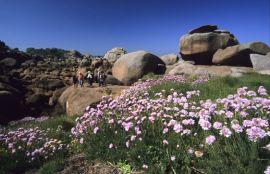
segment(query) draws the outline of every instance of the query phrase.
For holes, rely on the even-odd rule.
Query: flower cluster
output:
[[[50,131],[50,129],[46,130],[43,130],[37,127],[33,128],[29,128],[27,129],[21,128],[19,128],[15,130],[0,134],[0,146],[4,147],[9,152],[11,156],[14,155],[20,154],[30,163],[37,159],[41,160],[42,159],[46,160],[47,159],[55,155],[55,153],[65,151],[67,146],[63,144],[60,140],[56,139],[48,138],[48,135]]]
[[[156,80],[148,80],[144,82],[137,83],[129,89],[123,92],[121,96],[115,99],[107,98],[98,104],[96,108],[89,108],[87,112],[81,117],[76,120],[76,126],[71,130],[74,137],[79,138],[81,143],[83,143],[83,138],[91,136],[91,134],[97,134],[103,129],[99,126],[105,123],[114,127],[119,126],[126,133],[125,142],[123,142],[127,148],[131,148],[136,141],[144,141],[142,134],[146,131],[142,125],[146,123],[150,126],[156,123],[161,123],[163,137],[160,141],[165,147],[171,143],[168,138],[172,134],[178,135],[179,139],[187,137],[197,136],[199,133],[204,138],[196,145],[197,151],[190,147],[187,152],[199,157],[203,156],[200,147],[213,145],[217,140],[229,138],[234,135],[239,134],[253,143],[270,135],[268,119],[267,118],[270,114],[270,101],[266,89],[260,86],[257,92],[249,90],[247,87],[239,88],[237,93],[215,101],[210,100],[198,101],[194,99],[200,95],[200,91],[195,90],[184,93],[179,93],[172,89],[167,97],[164,92],[156,93],[154,97],[150,97],[147,91],[151,86],[162,83],[167,79],[176,81],[181,83],[185,83],[184,75],[176,77],[166,77]],[[111,142],[107,147],[111,149],[117,147]],[[207,80],[195,80],[195,83],[200,83]],[[175,161],[175,156],[171,156],[171,160]]]

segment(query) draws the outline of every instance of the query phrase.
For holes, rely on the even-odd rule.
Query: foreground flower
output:
[[[216,140],[215,136],[211,135],[207,137],[206,136],[205,143],[209,145],[214,144],[212,143]]]
[[[265,169],[264,174],[270,174],[270,166],[267,166],[266,171]]]

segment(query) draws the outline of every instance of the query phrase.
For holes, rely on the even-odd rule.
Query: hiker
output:
[[[94,74],[93,76],[92,72],[88,71],[87,74],[86,79],[87,77],[88,82],[90,87],[92,87],[94,78]]]
[[[83,86],[83,81],[84,77],[82,73],[80,72],[79,71],[78,78],[79,84],[82,88]]]
[[[99,85],[100,86],[105,86],[105,82],[106,78],[107,77],[105,73],[100,73],[99,82],[100,80]]]
[[[77,79],[76,75],[73,75],[72,79],[73,87],[76,88],[77,86],[78,79]]]
[[[107,76],[104,72],[102,77],[103,81],[103,86],[106,86],[106,80]]]
[[[100,83],[100,77],[101,73],[99,69],[97,72],[97,81],[99,85],[100,86],[101,86]]]

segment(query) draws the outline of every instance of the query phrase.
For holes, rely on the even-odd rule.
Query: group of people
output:
[[[94,82],[96,81],[99,85],[99,87],[104,86],[105,86],[105,81],[107,77],[107,76],[104,72],[98,71],[96,77],[94,73],[95,72],[88,71],[86,75],[84,76],[82,72],[78,72],[78,74],[73,76],[72,78],[73,86],[76,87],[79,85],[81,87],[83,87],[84,81],[84,80],[88,80],[87,81],[90,87],[92,87]]]

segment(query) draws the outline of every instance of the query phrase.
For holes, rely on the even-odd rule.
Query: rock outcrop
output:
[[[254,70],[259,73],[264,74],[269,74],[270,76],[270,51],[267,55],[251,54],[250,57],[252,64]]]
[[[188,63],[184,62],[180,62],[182,63],[178,63],[170,72],[169,70],[169,74],[174,75],[178,74],[195,75],[199,75],[216,76],[220,77],[227,76],[239,77],[246,73],[250,73],[253,72],[253,69],[248,67],[242,67],[224,66],[217,66],[211,65],[213,66],[199,65],[195,65]]]
[[[223,49],[229,46],[232,46],[238,44],[238,42],[234,35],[228,32],[228,31],[219,30],[218,31],[216,26],[212,26],[208,25],[207,26],[203,26],[196,29],[192,30],[187,34],[181,37],[180,40],[180,53],[182,57],[184,60],[188,60],[195,61],[196,64],[212,64],[212,58],[215,52],[219,49]]]
[[[105,88],[100,88],[96,87],[92,88],[86,87],[77,87],[79,88],[70,87],[68,88],[63,92],[58,100],[59,106],[60,107],[66,112],[66,114],[70,116],[75,115],[80,115],[84,113],[87,106],[95,105],[96,104],[101,101],[102,97],[107,95],[111,95],[115,96],[119,95],[121,91],[127,88],[126,86],[108,86]]]
[[[166,67],[165,68],[165,63],[158,57],[148,52],[144,51],[137,51],[135,52],[129,53],[122,56],[117,60],[113,66],[112,70],[113,76],[126,85],[129,85],[135,82],[142,77],[148,73],[162,74],[165,73]]]
[[[252,42],[248,43],[239,45],[231,46],[224,49],[219,49],[213,56],[212,62],[215,64],[225,65],[236,66],[252,66],[250,59],[250,54],[260,54],[264,55],[270,52],[270,48],[264,43],[260,42]]]
[[[105,55],[104,54],[104,58],[108,60],[109,62],[114,63],[118,58],[127,53],[123,48],[115,47],[117,48],[112,48],[111,50],[107,51]]]
[[[176,63],[179,59],[178,55],[177,55],[173,53],[171,54],[169,54],[161,56],[160,59],[167,65],[172,65]]]

